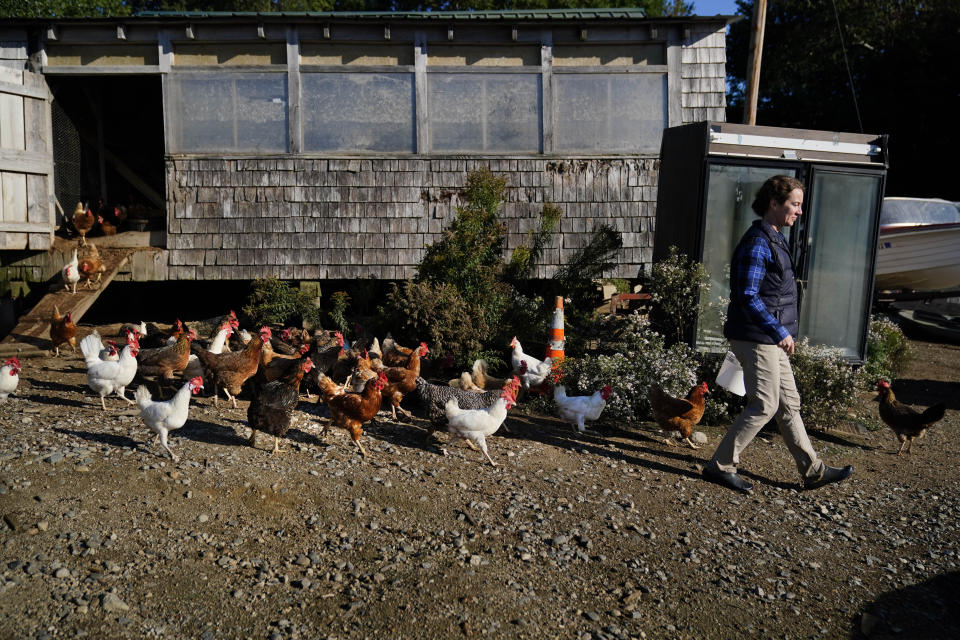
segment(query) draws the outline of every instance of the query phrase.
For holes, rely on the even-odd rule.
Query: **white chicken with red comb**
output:
[[[135,393],[135,399],[140,411],[140,415],[147,427],[156,434],[161,445],[170,455],[174,461],[178,461],[178,457],[173,453],[167,441],[168,432],[181,428],[189,417],[189,404],[191,395],[198,393],[204,387],[201,378],[194,377],[182,386],[171,399],[163,402],[153,401],[149,390],[144,386],[138,387]]]
[[[0,370],[0,402],[5,402],[10,394],[14,393],[18,387],[19,379],[19,373],[21,369],[20,362],[15,356],[5,361]]]

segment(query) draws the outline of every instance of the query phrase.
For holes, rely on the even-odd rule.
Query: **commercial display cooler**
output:
[[[794,227],[784,229],[795,263],[800,292],[800,338],[807,337],[811,343],[839,347],[851,364],[865,361],[881,208],[888,165],[886,136],[756,126],[709,122],[701,122],[665,129],[662,144],[653,261],[667,258],[671,246],[705,265],[711,279],[700,295],[699,313],[687,336],[690,345],[702,351],[723,351],[727,347],[721,330],[729,294],[729,262],[736,244],[756,217],[750,206],[759,188],[768,177],[779,174],[794,176],[805,185],[803,213]]]

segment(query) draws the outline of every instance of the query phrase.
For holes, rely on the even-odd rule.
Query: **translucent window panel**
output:
[[[169,102],[172,152],[260,151],[269,152],[282,152],[288,150],[288,95],[286,74],[233,73],[229,74],[212,73],[208,74],[175,74],[171,76]]]
[[[741,237],[757,217],[750,206],[761,185],[771,176],[785,173],[783,169],[710,164],[709,169],[702,261],[709,275],[708,285],[701,295],[701,307],[698,319],[696,344],[698,349],[706,351],[722,351],[726,349],[726,342],[723,336],[723,325],[730,293],[729,268],[733,252]]]
[[[306,73],[301,78],[304,123],[304,149],[309,151],[340,150],[348,151],[359,150],[409,152],[415,151],[414,76],[410,73]]]
[[[431,151],[446,151],[540,152],[541,122],[540,74],[522,74],[430,73],[428,77],[428,95]]]
[[[554,75],[556,120],[555,147],[557,151],[612,151],[658,153],[663,130],[667,121],[666,75],[657,73],[630,74],[624,73],[609,74],[605,73],[585,74],[558,73]]]
[[[806,207],[808,234],[808,284],[802,302],[800,324],[801,333],[813,343],[841,348],[847,358],[858,359],[862,356],[861,342],[868,316],[872,247],[869,241],[877,213],[880,188],[880,176],[819,171],[814,174],[811,197]]]

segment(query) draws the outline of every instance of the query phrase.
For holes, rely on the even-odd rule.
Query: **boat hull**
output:
[[[880,229],[879,246],[875,284],[878,290],[923,290],[938,291],[960,287],[960,224],[954,225],[937,225],[933,228],[915,227],[898,227],[888,230]]]

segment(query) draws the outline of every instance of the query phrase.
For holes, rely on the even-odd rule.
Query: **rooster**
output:
[[[161,445],[170,455],[174,461],[178,461],[177,457],[172,451],[167,441],[167,436],[169,431],[181,428],[185,423],[189,414],[189,403],[191,395],[199,392],[203,387],[202,381],[198,378],[193,378],[183,385],[170,400],[163,402],[153,401],[150,393],[145,386],[138,387],[135,393],[135,400],[140,410],[140,415],[147,427],[156,433]]]
[[[513,378],[504,388],[495,402],[487,408],[472,410],[460,408],[456,398],[451,398],[445,405],[445,412],[448,423],[448,431],[456,438],[463,438],[472,449],[478,446],[491,465],[497,466],[488,453],[485,438],[498,430],[505,420],[508,410],[516,403],[516,393],[520,385],[518,378]]]
[[[332,423],[348,431],[354,443],[365,458],[367,454],[360,442],[363,424],[374,418],[379,411],[382,400],[381,390],[386,386],[387,380],[384,373],[380,372],[377,377],[368,380],[362,392],[358,393],[346,392],[330,378],[321,374],[319,382],[323,401],[330,411]],[[322,430],[320,436],[324,435],[331,424],[327,422]]]
[[[299,389],[303,376],[312,368],[313,364],[309,357],[294,361],[294,366],[281,378],[256,386],[247,411],[248,424],[252,430],[249,440],[250,446],[255,448],[257,431],[261,431],[274,437],[274,447],[271,454],[280,453],[279,438],[286,434],[291,424],[293,412],[299,402]]]
[[[612,392],[612,387],[608,385],[588,396],[567,396],[565,386],[559,385],[554,388],[554,398],[558,413],[563,419],[574,424],[577,430],[582,433],[586,431],[585,420],[594,421],[598,419],[606,405],[607,400]]]
[[[74,228],[80,236],[82,245],[86,246],[86,242],[85,238],[86,234],[92,230],[96,222],[94,215],[82,202],[78,202],[72,217],[72,223]]]
[[[266,325],[260,329],[259,339],[252,339],[241,351],[216,354],[201,350],[197,353],[205,372],[205,378],[213,382],[214,386],[214,401],[217,406],[219,402],[219,390],[222,389],[227,399],[232,402],[233,408],[237,408],[236,397],[240,392],[244,383],[257,373],[264,344],[272,338],[272,332]]]
[[[0,403],[5,402],[10,394],[14,393],[18,386],[21,367],[18,358],[12,357],[6,361],[0,369]]]
[[[878,397],[880,403],[879,414],[882,420],[894,431],[900,444],[897,456],[901,455],[905,446],[907,454],[911,453],[913,439],[922,437],[928,428],[943,418],[946,411],[946,405],[942,402],[929,407],[921,413],[897,400],[890,384],[884,380],[880,380],[877,385]]]
[[[664,431],[679,431],[682,438],[693,449],[699,449],[690,439],[692,435],[694,426],[699,423],[705,408],[705,395],[709,393],[707,382],[702,382],[690,390],[685,399],[670,396],[657,385],[653,385],[649,388],[648,395],[654,419]],[[667,439],[666,444],[674,444]]]
[[[106,270],[98,250],[92,242],[89,245],[89,252],[79,264],[78,273],[84,280],[84,287],[91,288],[93,284],[100,284],[103,274]]]
[[[91,389],[99,394],[103,411],[107,410],[104,398],[114,392],[126,402],[133,404],[133,401],[125,397],[125,386],[131,383],[137,372],[137,345],[136,341],[128,343],[123,349],[118,361],[106,361],[100,359],[100,352],[102,344],[99,334],[95,331],[81,341],[81,348],[87,368],[88,385]]]
[[[77,328],[73,321],[70,311],[64,316],[61,315],[56,305],[52,316],[49,331],[52,347],[55,351],[55,355],[59,357],[59,346],[66,343],[70,344],[74,352],[76,352],[76,336]]]
[[[80,278],[78,255],[78,249],[74,248],[71,261],[65,264],[61,270],[61,275],[66,289],[71,290],[72,294],[76,294],[76,288]]]

